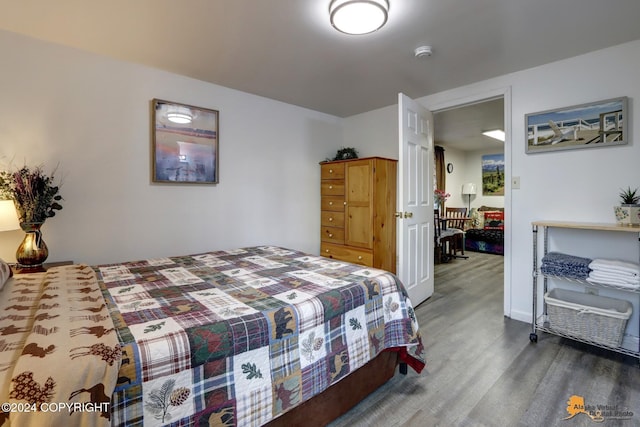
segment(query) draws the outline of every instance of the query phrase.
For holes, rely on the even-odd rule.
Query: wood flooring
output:
[[[503,256],[468,252],[470,259],[457,259],[445,264],[436,265],[434,295],[415,309],[426,348],[427,366],[420,375],[410,369],[406,376],[398,374],[348,413],[332,423],[330,427],[372,426],[376,427],[485,426],[544,427],[607,426],[640,427],[640,366],[637,359],[540,332],[537,344],[529,341],[530,324],[503,317]],[[568,402],[573,395],[583,399],[586,409],[602,409],[600,417],[578,412],[569,419]]]

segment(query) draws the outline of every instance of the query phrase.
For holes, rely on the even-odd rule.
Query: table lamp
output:
[[[476,184],[474,183],[465,183],[462,187],[462,194],[468,196],[468,209],[470,212],[470,203],[471,195],[475,195],[477,190],[476,189]]]
[[[7,231],[12,231],[20,229],[17,213],[13,200],[0,200],[0,232]]]
[[[0,200],[0,231],[11,231],[20,229],[17,213],[13,200]]]

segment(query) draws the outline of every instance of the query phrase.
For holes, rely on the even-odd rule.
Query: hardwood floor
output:
[[[462,426],[552,426],[567,427],[600,425],[625,427],[640,426],[640,368],[637,359],[603,350],[540,332],[537,344],[529,342],[530,324],[503,318],[503,258],[499,256],[469,252],[470,258],[435,266],[435,295],[415,309],[426,348],[427,366],[420,375],[410,369],[406,376],[398,374],[348,413],[332,423],[331,427],[361,426],[400,427]],[[593,407],[609,405],[602,414],[603,422],[597,422],[581,412],[568,420],[567,402],[574,395],[584,397],[584,403]],[[632,414],[613,414],[615,410]]]

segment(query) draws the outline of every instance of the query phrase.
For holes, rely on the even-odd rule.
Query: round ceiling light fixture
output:
[[[167,119],[173,123],[182,124],[186,124],[191,123],[193,118],[190,110],[191,109],[179,106],[169,107],[167,114]]]
[[[389,6],[388,0],[332,0],[329,6],[330,20],[333,27],[342,32],[347,34],[358,35],[371,33],[381,28],[387,22]]]

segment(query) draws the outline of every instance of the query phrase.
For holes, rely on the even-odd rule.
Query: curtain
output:
[[[444,148],[436,145],[434,151],[434,162],[435,166],[434,171],[434,190],[445,190],[446,182],[446,175],[444,153]],[[436,207],[441,210],[440,212],[444,213],[444,202],[443,204]]]
[[[435,146],[434,152],[435,174],[435,189],[445,190],[446,184],[446,175],[444,153],[444,148],[440,146]]]

